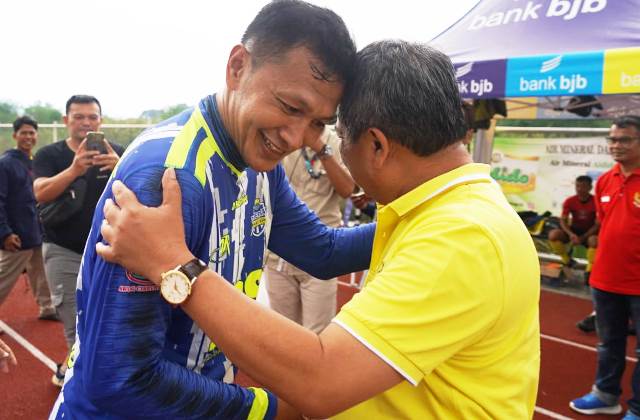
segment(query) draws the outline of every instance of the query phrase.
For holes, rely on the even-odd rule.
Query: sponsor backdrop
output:
[[[462,97],[477,99],[566,95],[570,96],[636,93],[640,92],[640,32],[637,25],[640,20],[640,0],[482,0],[462,18],[429,43],[449,54],[454,64]]]
[[[588,175],[595,181],[600,175],[612,167],[614,162],[608,153],[607,145],[602,137],[574,138],[533,138],[495,137],[494,142],[491,176],[499,183],[508,200],[516,211],[534,211],[541,213],[548,211],[557,216],[561,213],[563,201],[568,197],[575,194],[574,181],[578,175]]]
[[[481,62],[473,62],[454,64],[460,92],[464,98],[483,99],[501,97],[518,97],[568,95],[587,95],[631,93],[640,92],[640,47],[588,52],[521,57]]]

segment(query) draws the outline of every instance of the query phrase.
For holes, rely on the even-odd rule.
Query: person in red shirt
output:
[[[575,185],[576,195],[569,197],[564,201],[560,223],[560,229],[554,229],[550,231],[548,237],[550,245],[554,252],[562,258],[563,270],[573,266],[574,262],[570,257],[567,247],[568,242],[571,246],[582,245],[587,246],[587,257],[588,263],[585,273],[588,280],[591,269],[597,245],[596,205],[592,193],[592,180],[589,176],[581,175],[576,178]]]
[[[595,195],[599,230],[599,245],[590,279],[594,304],[597,313],[596,323],[599,339],[596,379],[591,392],[570,402],[570,408],[584,414],[618,414],[622,409],[618,401],[621,394],[621,380],[625,366],[626,345],[629,321],[634,325],[636,336],[640,335],[640,163],[640,116],[624,116],[614,120],[607,141],[610,153],[616,162],[613,168],[598,178]],[[635,364],[632,380],[633,397],[628,401],[629,410],[624,419],[640,419],[640,364]],[[636,340],[636,353],[640,352],[640,344]]]

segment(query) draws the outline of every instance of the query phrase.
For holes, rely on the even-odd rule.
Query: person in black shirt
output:
[[[34,193],[38,203],[48,203],[59,199],[79,180],[86,186],[86,190],[78,199],[83,200],[79,210],[54,226],[45,224],[43,249],[45,269],[50,286],[53,303],[64,325],[65,338],[70,349],[75,340],[76,301],[76,282],[85,243],[88,237],[95,206],[106,185],[108,179],[124,150],[121,146],[104,140],[106,153],[87,149],[86,135],[89,131],[99,131],[102,119],[100,102],[94,97],[86,95],[74,95],[66,102],[66,114],[63,119],[70,136],[64,140],[48,145],[39,150],[34,159]],[[55,385],[62,386],[66,364],[62,364],[51,380]]]

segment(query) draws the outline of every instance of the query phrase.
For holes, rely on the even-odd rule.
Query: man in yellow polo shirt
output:
[[[463,144],[465,125],[452,64],[445,55],[425,46],[398,41],[384,41],[369,45],[358,53],[355,79],[346,85],[340,107],[339,131],[343,159],[358,184],[380,204],[369,274],[363,290],[347,303],[329,326],[318,335],[299,326],[248,299],[209,269],[191,279],[192,287],[180,306],[242,370],[308,416],[353,419],[503,418],[516,419],[532,418],[535,403],[540,359],[538,310],[539,290],[539,269],[536,252],[527,230],[490,177],[488,166],[473,163]],[[194,258],[184,244],[179,189],[172,171],[163,178],[164,200],[160,208],[144,208],[123,184],[115,183],[113,189],[118,206],[107,202],[102,233],[109,245],[98,244],[98,253],[108,260],[116,262],[160,285],[173,268]]]

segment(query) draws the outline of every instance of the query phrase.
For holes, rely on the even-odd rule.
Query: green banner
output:
[[[540,213],[550,211],[555,215],[560,215],[564,199],[575,194],[574,181],[577,176],[588,175],[595,181],[600,175],[612,167],[614,163],[609,154],[606,143],[602,137],[565,138],[550,138],[496,137],[494,141],[491,176],[500,184],[508,200],[516,211],[534,211]]]

